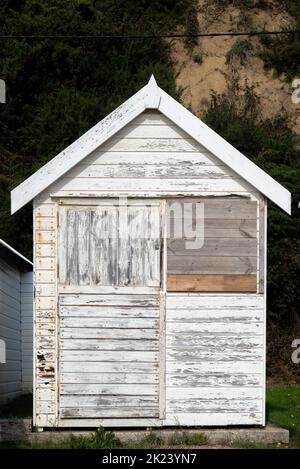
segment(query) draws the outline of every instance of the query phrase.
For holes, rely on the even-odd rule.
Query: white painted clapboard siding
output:
[[[167,294],[166,305],[166,425],[194,425],[262,424],[263,418],[262,410],[264,401],[263,390],[264,322],[264,305],[262,295],[247,295],[171,294]]]
[[[20,289],[20,274],[18,270],[12,267],[0,258],[0,338],[5,341],[6,347],[6,363],[0,363],[0,403],[4,403],[8,400],[18,396],[22,390],[22,380],[21,327]]]
[[[22,325],[21,330],[22,352],[22,391],[26,393],[28,392],[32,392],[33,384],[33,272],[28,272],[21,275],[21,311]]]
[[[89,155],[81,162],[46,190],[44,194],[38,197],[42,200],[46,194],[65,196],[82,194],[109,195],[124,193],[135,196],[142,195],[163,195],[180,193],[189,195],[210,194],[245,194],[255,192],[252,186],[245,182],[213,155],[165,117],[157,112],[152,111],[144,113]]]

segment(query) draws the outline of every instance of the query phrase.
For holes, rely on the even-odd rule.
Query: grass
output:
[[[239,439],[241,440],[237,440],[231,444],[232,447],[240,449],[266,449],[275,448],[271,445],[270,445],[245,439]]]
[[[169,438],[167,441],[170,446],[200,446],[208,444],[207,436],[200,432],[198,432],[190,433],[182,431],[175,431]]]
[[[288,429],[290,432],[290,447],[295,448],[300,448],[300,385],[287,385],[277,384],[275,385],[271,385],[267,387],[267,421]]]
[[[0,418],[12,419],[25,418],[31,418],[33,410],[33,399],[32,394],[25,394],[15,399],[11,400],[5,404],[0,406]]]
[[[100,427],[95,433],[90,436],[81,436],[77,437],[73,435],[70,438],[70,449],[111,449],[116,448],[121,446],[120,440],[116,436],[113,432],[109,431],[105,431],[104,427]]]

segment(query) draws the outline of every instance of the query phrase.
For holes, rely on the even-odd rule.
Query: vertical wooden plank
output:
[[[77,256],[78,284],[81,285],[88,285],[90,282],[90,209],[84,210],[78,210],[76,214],[77,240],[76,244],[77,248]]]
[[[59,385],[57,373],[58,365],[57,342],[58,329],[57,314],[57,288],[58,274],[57,263],[58,259],[56,257],[56,262],[45,263],[42,272],[39,270],[40,277],[39,281],[45,280],[43,272],[47,273],[47,284],[45,288],[49,291],[48,296],[44,296],[44,289],[40,288],[36,290],[36,294],[34,302],[34,416],[33,420],[34,424],[39,427],[46,426],[56,426],[58,415],[58,404],[57,400]],[[51,224],[43,223],[43,219],[38,221],[38,213],[44,213],[43,202],[38,204],[35,201],[34,216],[34,276],[41,265],[37,250],[37,242],[41,239],[45,239],[44,232],[51,233],[51,239],[54,248],[54,252],[57,253],[57,229],[58,222],[57,205],[52,203],[51,213],[53,214],[53,221]],[[44,316],[45,310],[39,309],[39,305],[43,305],[46,303],[51,304],[51,309],[47,312],[47,316]],[[50,338],[50,342],[43,340],[46,336]],[[37,206],[42,210],[36,211]],[[41,396],[41,391],[43,391],[43,399]]]
[[[265,246],[266,242],[265,235],[265,212],[266,202],[264,199],[260,199],[259,204],[259,213],[258,226],[259,234],[258,232],[259,254],[259,260],[258,264],[259,268],[258,277],[258,293],[264,293],[265,289]]]
[[[130,267],[130,284],[136,286],[143,285],[149,274],[148,258],[145,263],[145,260],[147,256],[147,248],[145,236],[143,229],[147,220],[145,216],[146,212],[144,208],[131,206],[128,207],[129,251],[130,258],[128,260]]]
[[[90,260],[91,278],[90,276],[91,284],[98,285],[114,285],[116,282],[116,264],[117,260],[116,243],[116,211],[114,207],[98,207],[95,209],[91,210]]]
[[[78,227],[77,225],[78,221],[76,211],[68,209],[66,213],[66,245],[67,243],[66,252],[66,268],[67,270],[66,281],[68,285],[78,285],[78,249],[77,245],[78,233]]]
[[[118,207],[118,250],[117,248],[118,256],[118,286],[127,286],[131,284],[131,266],[130,262],[131,254],[131,250],[128,233],[129,229],[129,217],[128,208],[126,205]]]
[[[67,242],[66,219],[66,211],[64,207],[59,207],[58,212],[58,222],[59,230],[58,237],[59,235],[58,242],[58,257],[57,261],[58,265],[58,272],[59,282],[63,285],[67,283]]]
[[[149,209],[149,223],[148,223],[150,235],[149,244],[150,242],[149,257],[149,263],[151,267],[152,272],[151,285],[156,286],[160,286],[161,269],[160,262],[162,245],[161,244],[161,219],[160,208],[155,206],[150,206]]]
[[[264,297],[264,334],[263,357],[263,378],[262,401],[262,425],[266,425],[266,365],[267,343],[267,211],[268,207],[267,203],[267,199],[265,197],[264,202],[264,218],[263,222],[264,234],[263,233],[264,241],[263,239],[264,244],[263,261],[264,270],[263,277],[264,287],[263,291]]]

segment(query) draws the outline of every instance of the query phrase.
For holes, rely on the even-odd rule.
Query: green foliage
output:
[[[196,8],[192,8],[194,9],[191,9],[187,17],[186,26],[186,33],[191,37],[186,37],[185,40],[185,45],[187,49],[191,54],[195,45],[196,46],[198,42],[198,38],[194,36],[199,33],[199,25]]]
[[[268,301],[269,319],[278,320],[281,324],[292,325],[299,316],[300,292],[300,243],[299,239],[300,227],[300,215],[297,204],[300,199],[300,155],[297,138],[290,129],[288,120],[283,115],[277,118],[263,120],[258,113],[259,104],[251,88],[246,87],[244,95],[241,99],[236,95],[232,97],[216,95],[212,96],[211,106],[205,117],[205,122],[243,153],[291,191],[293,204],[292,209],[292,217],[290,217],[275,206],[271,205],[268,214]]]
[[[287,82],[291,80],[300,73],[300,33],[292,35],[282,35],[277,37],[267,36],[261,36],[261,42],[264,47],[260,57],[264,60],[266,68],[274,68],[278,74],[285,74]],[[277,0],[278,5],[282,6],[283,2],[286,10],[293,18],[294,23],[287,27],[288,30],[300,29],[300,4],[299,0],[285,0],[284,2]]]
[[[226,64],[230,63],[234,57],[237,57],[242,65],[246,65],[245,64],[250,56],[251,55],[253,55],[253,46],[251,41],[249,40],[237,40],[233,45],[226,55]]]
[[[274,68],[278,75],[285,74],[287,82],[291,80],[300,73],[300,47],[299,34],[289,35],[291,34],[281,36],[275,39],[269,36],[261,36],[261,43],[265,46],[261,54],[261,57],[264,61],[266,69]],[[292,27],[288,29],[294,29]]]
[[[113,432],[107,431],[101,426],[98,430],[90,436],[77,436],[71,435],[69,447],[72,449],[111,449],[116,448],[120,446],[120,442]]]
[[[9,191],[124,101],[145,84],[153,72],[161,86],[178,100],[181,91],[176,88],[174,77],[169,58],[169,46],[167,42],[157,39],[151,40],[131,39],[86,39],[72,38],[9,39],[2,42],[0,50],[0,77],[7,82],[7,104],[0,104],[0,215],[1,219],[0,236],[29,257],[31,256],[32,234],[32,216],[30,207],[26,207],[11,218]],[[117,35],[169,33],[180,27],[191,32],[195,0],[165,0],[118,2],[114,0],[79,0],[73,1],[53,0],[49,3],[42,0],[2,0],[0,10],[1,34],[18,35],[93,35],[103,33]]]

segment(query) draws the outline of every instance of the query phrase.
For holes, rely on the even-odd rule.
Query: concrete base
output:
[[[191,429],[168,429],[154,430],[164,440],[168,440],[175,432],[194,434],[200,433],[206,435],[208,445],[229,445],[238,441],[245,440],[258,443],[271,444],[278,443],[289,444],[289,431],[285,429],[270,425],[268,425],[264,428],[219,428],[209,429],[205,428]],[[130,440],[138,440],[146,437],[149,431],[116,431],[115,433],[122,443]]]
[[[167,429],[127,430],[117,430],[114,432],[121,442],[137,442],[145,438],[151,431],[156,433],[163,441],[167,441],[171,436],[177,433],[202,434],[206,436],[208,445],[213,446],[229,446],[235,442],[240,441],[249,441],[257,443],[270,444],[280,443],[285,444],[289,444],[289,431],[285,429],[271,425],[268,425],[264,428],[259,427],[255,428],[251,427],[235,428],[205,428],[181,429],[171,428]],[[69,439],[71,435],[78,436],[86,436],[91,435],[94,431],[68,430],[57,430],[38,432],[31,432],[31,419],[15,420],[10,420],[0,419],[0,441],[20,441],[43,442],[57,442]]]

